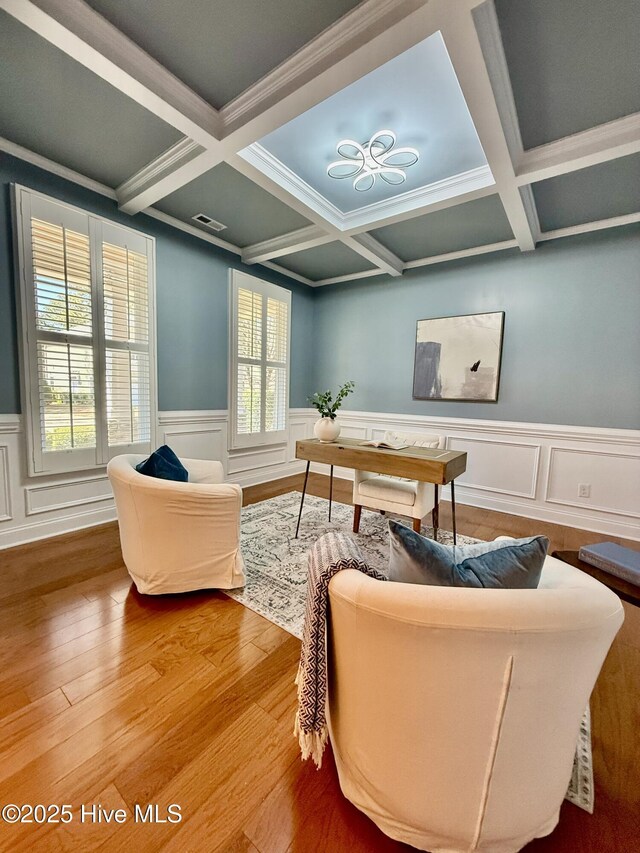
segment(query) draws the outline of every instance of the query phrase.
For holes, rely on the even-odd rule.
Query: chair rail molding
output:
[[[341,410],[339,416],[344,436],[362,439],[381,438],[386,429],[445,434],[449,448],[468,450],[469,465],[455,492],[458,502],[640,541],[640,490],[637,485],[640,468],[640,431],[578,426],[497,421],[482,419],[429,417],[421,415]],[[30,479],[26,476],[24,431],[20,415],[0,414],[0,549],[115,520],[115,511],[104,469]],[[295,457],[295,441],[311,437],[318,412],[311,408],[290,408],[287,443],[232,452],[227,449],[228,410],[160,411],[158,441],[170,444],[180,456],[221,460],[228,480],[245,487],[301,473],[305,464]],[[578,484],[590,485],[590,498],[578,498]],[[336,468],[335,475],[353,479],[353,471]],[[327,474],[326,466],[313,464],[312,470]],[[443,500],[449,496],[445,487]]]

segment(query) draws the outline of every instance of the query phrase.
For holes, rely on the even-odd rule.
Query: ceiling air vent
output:
[[[205,226],[209,228],[214,231],[218,232],[224,230],[227,226],[220,222],[215,220],[203,213],[198,213],[191,218],[200,224]]]

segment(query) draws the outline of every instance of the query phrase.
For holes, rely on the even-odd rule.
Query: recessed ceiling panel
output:
[[[315,281],[336,276],[346,275],[373,269],[373,265],[356,253],[339,242],[335,242],[294,253],[277,259],[277,263],[283,267]]]
[[[222,107],[278,65],[358,4],[359,0],[232,0],[189,0],[185,2],[165,0],[87,0],[92,7],[216,108]]]
[[[202,214],[228,226],[218,233],[218,237],[242,247],[286,233],[308,225],[309,221],[228,165],[223,163],[156,203],[157,208],[209,234],[213,233],[210,229],[192,220],[193,215]]]
[[[358,211],[393,200],[408,199],[424,188],[474,170],[482,170],[486,185],[493,182],[484,154],[441,34],[438,32],[261,139],[242,153],[253,164],[274,177],[270,169],[280,170],[298,182],[300,192],[308,198],[310,192],[337,215],[349,217]],[[357,191],[352,177],[337,179],[327,174],[328,166],[339,158],[336,145],[347,138],[364,146],[380,130],[391,130],[396,136],[396,148],[411,147],[418,151],[418,162],[403,169],[406,180],[401,185],[389,184],[378,174],[372,187],[365,192]],[[448,192],[453,196],[461,189]]]
[[[372,232],[377,239],[404,261],[409,261],[511,239],[513,235],[498,195],[493,195],[391,225]]]
[[[0,135],[41,155],[112,187],[117,186],[181,138],[179,133],[4,12],[0,10],[0,55],[3,61],[0,82]]]
[[[545,231],[633,213],[640,212],[640,153],[539,182],[532,186],[542,231]]]
[[[640,8],[636,0],[495,0],[524,147],[531,148],[592,127],[640,110],[640,60],[638,54],[638,38],[640,31]]]

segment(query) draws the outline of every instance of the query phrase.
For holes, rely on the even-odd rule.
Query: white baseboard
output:
[[[640,541],[640,431],[453,418],[439,418],[399,414],[343,411],[340,416],[343,436],[366,439],[379,438],[388,430],[445,434],[448,447],[468,452],[467,472],[456,482],[457,502]],[[114,501],[105,494],[104,469],[73,475],[27,478],[21,418],[15,415],[0,415],[0,549],[112,521],[115,517]],[[290,409],[288,443],[266,448],[238,451],[228,451],[228,416],[226,410],[159,413],[159,441],[169,443],[180,456],[215,459],[222,461],[228,479],[246,487],[304,472],[304,463],[295,458],[295,441],[311,436],[317,412],[306,409]],[[578,484],[590,485],[590,498],[578,498]],[[353,471],[337,468],[334,475],[352,479]],[[328,474],[327,466],[313,464],[312,470]],[[443,499],[449,498],[445,487]]]

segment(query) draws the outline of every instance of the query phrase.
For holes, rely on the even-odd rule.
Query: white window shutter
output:
[[[230,410],[231,416],[230,449],[266,444],[276,444],[287,441],[287,424],[289,393],[289,352],[291,295],[289,291],[234,269],[231,273],[230,294]]]
[[[103,465],[116,448],[149,450],[155,421],[155,354],[153,344],[153,239],[117,225],[18,185],[14,190],[22,326],[23,382],[29,455],[27,468],[30,474],[71,472]]]

